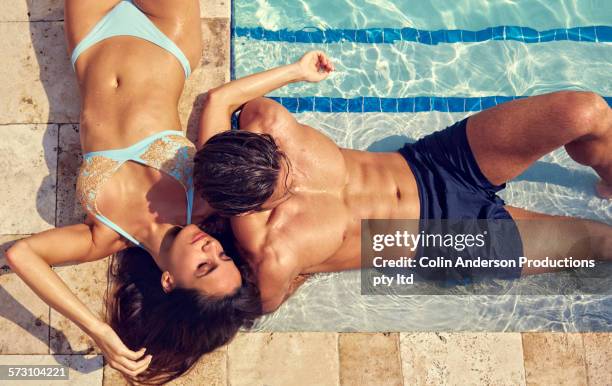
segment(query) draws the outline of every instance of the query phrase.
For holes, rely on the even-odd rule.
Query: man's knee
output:
[[[611,130],[612,120],[612,112],[606,101],[599,95],[593,92],[573,91],[561,91],[549,95],[549,102],[552,106],[552,115],[555,120],[557,130],[561,130],[571,137],[578,138],[585,135],[597,135],[609,130]]]

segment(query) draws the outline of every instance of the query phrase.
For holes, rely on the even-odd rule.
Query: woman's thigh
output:
[[[177,44],[179,48],[183,51],[189,60],[192,68],[195,68],[198,64],[202,54],[202,38],[199,0],[134,0],[134,4],[150,18],[162,32]]]
[[[134,0],[133,2],[163,33],[176,43],[190,61],[192,68],[196,67],[201,56],[202,48],[202,43],[199,0]],[[64,25],[68,48],[70,53],[75,47],[107,13],[113,9],[122,0],[65,0],[64,7],[65,21]]]
[[[82,40],[98,21],[107,13],[121,1],[119,0],[64,0],[64,26],[69,52],[71,52],[81,39]]]
[[[133,0],[135,5],[148,15],[157,18],[180,18],[193,17],[200,18],[199,5],[199,0]]]

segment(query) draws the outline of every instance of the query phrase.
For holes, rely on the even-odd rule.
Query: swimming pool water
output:
[[[280,0],[234,0],[233,19],[233,75],[239,77],[293,61],[309,49],[324,49],[333,59],[338,70],[327,80],[319,84],[295,84],[270,94],[297,115],[298,120],[323,131],[343,147],[393,152],[407,139],[414,139],[443,128],[475,112],[514,97],[534,95],[562,89],[592,90],[608,97],[612,96],[612,3],[606,0],[491,0],[429,1],[351,0],[303,0],[291,2]],[[572,273],[560,273],[522,279],[504,296],[362,296],[359,272],[323,274],[310,279],[279,311],[259,321],[255,329],[293,331],[534,331],[612,331],[612,266],[603,266],[602,295],[542,296],[513,295],[522,289],[546,285],[552,279],[572,286]],[[584,217],[612,224],[612,204],[594,196],[595,172],[574,162],[560,149],[543,158],[509,185],[502,195],[508,204],[547,213]]]
[[[254,27],[259,26],[271,30],[287,28],[294,30],[299,30],[305,27],[315,27],[323,29],[397,27],[412,27],[422,29],[463,29],[476,30],[499,25],[517,25],[539,29],[568,28],[579,26],[610,25],[612,10],[612,3],[607,0],[517,0],[428,0],[424,1],[408,0],[297,0],[293,1],[279,0],[234,0],[234,19],[236,27]]]

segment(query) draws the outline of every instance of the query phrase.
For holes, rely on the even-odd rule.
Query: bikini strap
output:
[[[187,212],[186,225],[188,225],[192,223],[192,214],[194,198],[194,188],[192,183],[191,185],[187,191]]]
[[[142,243],[141,243],[128,233],[119,226],[101,214],[95,213],[94,217],[104,224],[112,229],[131,242],[135,245],[141,248],[146,249]]]

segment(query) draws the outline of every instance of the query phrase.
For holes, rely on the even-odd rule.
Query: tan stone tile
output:
[[[230,66],[229,55],[229,21],[218,19],[206,19],[202,21],[202,27],[204,43],[203,55],[199,66],[195,69],[190,77],[187,81],[179,105],[179,112],[183,126],[187,128],[188,138],[195,140],[197,133],[197,124],[201,113],[202,99],[205,92],[214,87],[221,85],[229,80],[229,70]]]
[[[230,24],[229,19],[217,18],[210,19],[202,19],[203,46],[203,55],[199,66],[205,68],[225,68],[229,76],[229,69],[230,41],[231,37],[230,32]]]
[[[584,344],[587,372],[588,384],[593,386],[598,385],[612,385],[612,333],[586,333],[582,335]]]
[[[205,71],[197,71],[192,77],[184,92],[179,104],[179,111],[183,127],[187,127],[187,137],[191,140],[195,142],[197,137],[198,123],[201,115],[203,99],[207,90],[220,85],[229,80],[225,73],[225,69],[221,68],[212,68]]]
[[[174,381],[167,384],[169,385],[174,386],[208,385],[206,386],[220,386],[227,385],[227,366],[228,354],[227,345],[207,355],[203,356],[190,372]]]
[[[22,0],[5,0],[0,3],[0,22],[9,21],[28,21],[28,8],[26,2]]]
[[[200,0],[200,14],[201,18],[229,18],[231,15],[231,0]]]
[[[334,333],[242,333],[237,336],[229,346],[228,364],[229,372],[229,382],[232,386],[245,385],[266,385],[270,386],[281,385],[321,385],[339,385],[339,366],[337,344],[338,334]]]
[[[3,68],[4,77],[12,80],[8,82],[0,82],[0,104],[3,108],[0,117],[0,123],[59,123],[78,122],[79,114],[79,96],[75,77],[70,64],[64,39],[62,22],[39,22],[37,23],[0,23],[0,36],[11,36],[3,43],[3,54],[0,58],[0,68]]]
[[[585,385],[587,378],[584,348],[581,334],[547,333],[522,333],[526,380],[528,385]]]
[[[60,21],[64,19],[64,9],[63,4],[64,0],[26,0],[30,16],[30,20],[35,21]]]
[[[103,386],[129,386],[130,384],[122,375],[120,372],[114,369],[107,363],[105,363],[103,373]]]
[[[0,354],[49,354],[48,344],[49,340],[49,308],[16,274],[12,273],[6,263],[5,252],[15,241],[26,236],[0,236],[0,332]]]
[[[399,334],[395,333],[384,334],[380,333],[342,333],[339,337],[340,375],[340,384],[350,386],[354,385],[399,386],[403,385],[399,352]]]
[[[196,385],[219,386],[227,385],[227,347],[223,347],[211,353],[206,355],[198,361],[194,367],[185,375],[167,384],[170,386],[189,386]],[[104,386],[127,386],[129,384],[121,374],[106,364],[104,368]]]
[[[56,366],[60,365],[68,367],[68,372],[69,380],[61,380],[13,381],[2,381],[2,386],[21,386],[25,385],[48,386],[93,386],[102,385],[102,379],[103,373],[102,369],[103,361],[102,356],[96,355],[90,355],[86,356],[82,355],[0,355],[0,365],[23,365]]]
[[[0,21],[39,21],[43,20],[48,21],[58,21],[63,19],[63,0],[3,0],[0,4]]]
[[[0,126],[0,168],[3,172],[0,177],[0,234],[33,234],[52,227],[55,223],[56,173],[58,133],[58,125],[8,125]]]
[[[59,132],[58,165],[58,177],[56,223],[58,227],[80,223],[84,221],[86,214],[81,205],[76,198],[76,184],[78,175],[78,171],[82,161],[82,157],[79,134],[79,125],[73,124],[60,125]]]
[[[430,385],[434,384],[455,385],[520,385],[525,384],[525,378],[522,360],[521,337],[519,333],[400,333],[400,345],[404,384],[409,385]]]
[[[60,277],[86,306],[96,315],[103,317],[105,310],[105,304],[104,300],[107,287],[107,273],[109,258],[93,262],[55,268]],[[69,320],[52,309],[51,314],[51,323],[52,329],[50,339],[51,352],[60,354],[83,353],[100,353],[99,349],[95,346],[93,341],[82,330]]]

